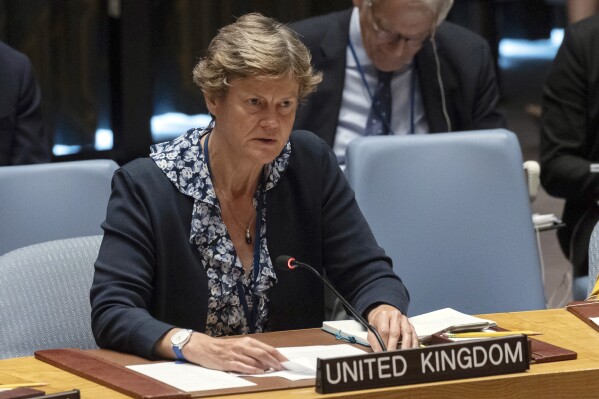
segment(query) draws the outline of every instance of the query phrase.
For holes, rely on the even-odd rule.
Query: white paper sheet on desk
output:
[[[257,385],[249,381],[234,376],[226,372],[218,371],[209,369],[188,363],[165,362],[163,363],[157,363],[127,366],[128,368],[172,386],[183,391],[189,392],[250,386]]]
[[[322,359],[358,355],[366,353],[365,351],[347,344],[341,344],[337,345],[325,345],[294,347],[286,347],[276,348],[290,361],[282,363],[287,370],[269,372],[264,374],[250,375],[253,377],[281,377],[293,381],[315,378],[317,363],[317,357]]]
[[[599,317],[590,317],[589,319],[597,325],[599,325]]]

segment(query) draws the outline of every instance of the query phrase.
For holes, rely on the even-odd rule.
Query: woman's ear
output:
[[[216,115],[217,106],[216,97],[210,96],[205,96],[205,102],[209,112],[213,117],[214,119],[214,115]]]

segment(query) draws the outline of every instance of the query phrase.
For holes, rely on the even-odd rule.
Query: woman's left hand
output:
[[[418,338],[414,328],[406,316],[401,313],[398,309],[390,305],[384,304],[380,304],[368,312],[367,319],[370,324],[377,329],[382,339],[386,344],[388,350],[396,350],[401,340],[401,349],[413,348],[419,346]],[[368,340],[374,352],[380,352],[382,350],[375,336],[369,330],[368,335]]]

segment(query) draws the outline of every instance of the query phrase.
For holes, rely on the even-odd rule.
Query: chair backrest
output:
[[[21,248],[0,256],[0,359],[33,355],[34,350],[72,347],[84,349],[96,348],[91,328],[91,310],[89,294],[94,272],[94,263],[97,257],[102,235],[79,237],[47,242]]]
[[[590,295],[599,275],[599,223],[597,223],[594,228],[592,232],[589,244],[589,273],[587,279],[587,284],[586,289],[587,297]]]
[[[105,218],[107,205],[111,189],[110,183],[114,172],[119,166],[112,160],[91,160],[29,165],[0,167],[0,241],[0,255],[17,248],[41,242],[73,237],[102,234],[100,225]]]
[[[396,273],[402,278],[411,294],[410,316],[446,307],[451,307],[470,314],[537,309],[546,307],[539,260],[520,148],[515,134],[503,129],[466,132],[410,136],[363,137],[352,141],[348,147],[346,172],[360,207],[380,244],[393,260]]]

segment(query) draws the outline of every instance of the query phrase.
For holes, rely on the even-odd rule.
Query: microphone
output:
[[[354,308],[333,286],[327,279],[311,266],[307,264],[298,261],[294,258],[286,255],[281,255],[276,260],[277,269],[284,271],[288,271],[296,269],[298,267],[308,270],[317,276],[319,280],[323,282],[335,295],[339,299],[354,318],[367,329],[374,334],[383,351],[387,351],[387,348],[380,335],[377,330],[364,319]]]

